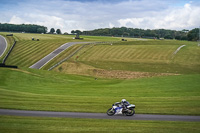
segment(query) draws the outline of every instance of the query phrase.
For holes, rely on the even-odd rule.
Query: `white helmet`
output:
[[[126,102],[126,99],[122,99],[121,102]]]

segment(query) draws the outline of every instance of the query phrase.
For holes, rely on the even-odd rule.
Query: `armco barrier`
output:
[[[17,66],[5,65],[4,63],[0,63],[0,67],[13,68],[19,68]]]
[[[4,58],[2,62],[4,65],[5,63],[5,62],[11,52],[14,47],[16,43],[16,41],[14,41],[14,43],[10,49],[7,54]]]

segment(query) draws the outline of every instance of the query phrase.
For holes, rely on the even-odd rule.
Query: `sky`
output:
[[[180,30],[187,29],[189,30],[200,27],[200,0],[37,0],[0,0],[0,23],[23,24],[36,24],[48,27],[48,31],[52,28],[57,29],[61,29],[62,33],[66,32],[71,33],[71,30],[90,30],[102,28],[125,27],[131,28],[154,29],[162,29]]]

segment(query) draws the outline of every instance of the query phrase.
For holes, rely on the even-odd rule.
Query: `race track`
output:
[[[0,35],[0,57],[3,55],[7,47],[7,42],[5,38],[4,37]]]
[[[68,48],[76,44],[89,43],[87,42],[68,42],[70,43],[66,43],[61,46],[46,56],[28,68],[40,69],[46,64],[62,52]]]
[[[136,114],[133,116],[125,116],[121,115],[107,116],[107,114],[105,113],[87,113],[69,112],[59,112],[41,111],[32,111],[16,110],[0,109],[0,115],[5,115],[22,116],[40,117],[58,117],[75,118],[83,118],[100,119],[107,119],[124,120],[150,120],[167,121],[186,121],[199,122],[200,120],[200,116],[190,116],[172,115],[159,115],[141,114]]]

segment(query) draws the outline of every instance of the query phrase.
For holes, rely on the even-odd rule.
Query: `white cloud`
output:
[[[109,28],[113,28],[114,26],[114,24],[110,23],[109,24]]]
[[[135,28],[155,29],[159,28],[176,29],[189,29],[197,27],[200,23],[200,6],[195,5],[195,1],[182,4],[182,0],[177,0],[178,2],[173,1],[169,0],[164,1],[162,0],[154,0],[154,2],[147,0],[124,0],[116,2],[100,2],[100,0],[91,2],[70,1],[66,0],[40,0],[39,5],[37,1],[31,0],[27,1],[23,0],[22,2],[18,2],[15,6],[9,8],[10,10],[0,12],[0,22],[6,22],[19,24],[23,23],[37,24],[49,27],[47,29],[53,28],[57,29],[58,27],[63,32],[70,32],[77,29],[82,30],[90,30],[98,28],[116,27],[125,26]],[[4,9],[8,9],[5,6]],[[178,6],[174,5],[178,4]],[[181,2],[181,4],[178,3]]]
[[[14,15],[13,17],[12,15],[12,17],[9,22],[9,23],[20,24],[24,23],[24,20]]]
[[[198,24],[200,24],[200,15],[198,15],[200,12],[200,8],[196,6],[192,6],[192,5],[188,3],[183,6],[185,7],[177,8],[170,8],[166,10],[164,10],[160,12],[156,15],[154,16],[150,16],[138,18],[133,18],[119,19],[118,21],[121,27],[122,26],[130,26],[140,28],[145,28],[156,29],[160,28],[171,29],[176,29],[180,30],[186,28],[186,29],[191,28],[198,27]]]

